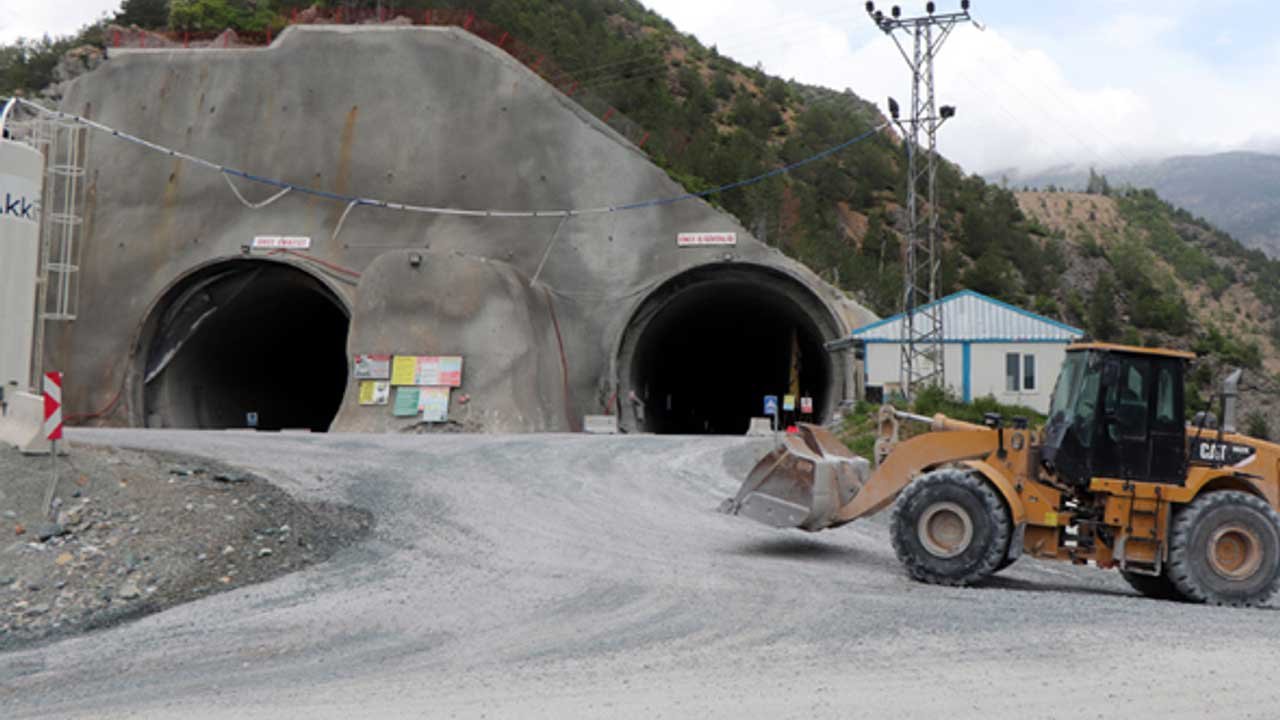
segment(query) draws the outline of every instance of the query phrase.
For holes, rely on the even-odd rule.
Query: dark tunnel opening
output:
[[[793,282],[759,271],[722,270],[713,274],[697,273],[687,281],[657,292],[650,311],[640,310],[643,325],[630,348],[629,361],[630,405],[644,408],[635,414],[638,430],[664,434],[741,434],[747,431],[752,417],[763,416],[764,395],[777,395],[780,401],[795,388],[799,397],[813,397],[814,413],[801,417],[798,397],[795,412],[782,412],[784,424],[798,420],[821,421],[827,413],[836,383],[832,358],[822,345],[830,336],[817,299],[805,303],[801,296],[809,292]]]
[[[346,343],[349,321],[344,305],[328,287],[304,271],[280,263],[260,261],[234,261],[202,273],[171,292],[172,300],[162,303],[147,346],[144,377],[146,427],[221,429],[253,427],[263,430],[302,429],[326,432],[340,408],[348,374]]]

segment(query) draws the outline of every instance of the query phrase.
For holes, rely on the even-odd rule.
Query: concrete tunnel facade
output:
[[[632,211],[558,218],[463,217],[406,213],[291,192],[256,210],[276,189],[235,179],[243,204],[216,172],[100,133],[91,133],[79,318],[49,327],[47,366],[65,369],[67,413],[86,422],[156,427],[243,428],[247,412],[258,413],[260,428],[392,432],[418,425],[381,407],[360,405],[349,359],[356,354],[462,355],[464,384],[452,394],[449,419],[466,430],[499,432],[579,430],[584,414],[616,414],[627,431],[741,433],[766,394],[784,394],[796,354],[802,388],[823,418],[853,391],[849,370],[821,346],[874,317],[802,266],[753,238],[729,215],[698,199]],[[679,195],[684,191],[635,147],[504,52],[459,29],[309,26],[289,28],[270,48],[122,51],[71,86],[61,107],[167,147],[258,175],[340,194],[434,206],[508,210],[590,208]],[[311,237],[307,252],[267,254],[248,248],[254,236]],[[677,247],[682,232],[737,233],[735,246]]]

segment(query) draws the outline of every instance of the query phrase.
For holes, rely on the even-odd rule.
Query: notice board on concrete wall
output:
[[[463,359],[459,356],[396,356],[392,362],[391,377],[392,384],[398,386],[407,386],[411,385],[426,386],[461,387]]]
[[[419,404],[424,422],[447,422],[450,396],[450,387],[433,386],[420,388]]]
[[[362,405],[388,405],[390,394],[390,383],[386,381],[362,381],[359,386],[359,403]]]
[[[391,355],[365,354],[367,355],[355,355],[353,359],[353,376],[358,379],[379,380],[386,380],[390,378],[391,370]]]

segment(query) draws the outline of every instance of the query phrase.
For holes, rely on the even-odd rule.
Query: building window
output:
[[[1006,392],[1032,391],[1036,390],[1036,371],[1035,356],[1031,354],[1006,353]]]

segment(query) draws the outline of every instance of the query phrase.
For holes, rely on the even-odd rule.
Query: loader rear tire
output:
[[[901,493],[894,507],[891,519],[891,537],[896,554],[912,578],[925,583],[956,586],[972,585],[986,579],[998,570],[1006,557],[1011,535],[1011,522],[1005,502],[997,490],[985,479],[963,470],[945,469],[928,473],[917,478]]]
[[[1181,592],[1167,574],[1156,576],[1147,575],[1125,571],[1119,571],[1123,578],[1131,587],[1145,597],[1162,600],[1179,601],[1186,602],[1187,596]]]
[[[1280,588],[1280,517],[1266,501],[1248,493],[1237,491],[1216,491],[1198,497],[1177,514],[1171,532],[1168,574],[1177,588],[1191,601],[1216,605],[1254,606],[1266,603]]]

